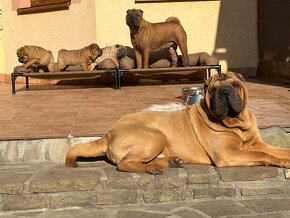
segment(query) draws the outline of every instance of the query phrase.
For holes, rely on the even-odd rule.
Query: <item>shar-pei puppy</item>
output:
[[[126,46],[125,46],[118,44],[114,44],[116,45],[108,46],[102,48],[102,55],[97,58],[92,64],[90,68],[91,70],[96,69],[110,69],[119,68],[119,63],[120,59],[126,56],[127,50]]]
[[[82,66],[84,71],[89,71],[90,69],[91,63],[95,61],[102,53],[102,49],[95,43],[93,43],[81,49],[75,50],[70,50],[62,49],[58,51],[58,63],[57,63],[59,72],[60,71],[64,71],[69,66],[81,65]]]
[[[30,45],[26,45],[17,49],[17,53],[18,61],[24,64],[21,66],[27,69],[28,68],[37,68],[39,72],[50,71],[54,71],[54,58],[52,52],[41,47],[37,46]]]
[[[229,72],[225,74],[217,74],[209,78],[204,85],[204,98],[191,107],[176,111],[156,112],[143,112],[131,114],[124,116],[112,127],[108,133],[98,140],[83,144],[76,145],[69,150],[66,157],[66,165],[72,167],[76,167],[75,159],[79,156],[90,157],[105,156],[116,165],[118,170],[123,171],[157,174],[163,173],[164,168],[171,167],[182,167],[185,163],[194,164],[213,164],[218,167],[241,166],[268,165],[274,165],[284,167],[290,167],[290,150],[276,147],[266,144],[262,140],[260,136],[255,117],[248,107],[248,92],[244,83],[243,77],[239,74]]]
[[[148,68],[149,64],[149,56],[150,52],[158,50],[168,46],[166,45],[172,42],[179,46],[183,59],[183,66],[188,66],[187,35],[178,18],[174,17],[169,17],[165,22],[153,23],[146,21],[143,17],[143,11],[139,9],[128,9],[126,16],[126,23],[129,27],[130,31],[131,43],[134,48],[137,64],[137,69],[144,68]]]

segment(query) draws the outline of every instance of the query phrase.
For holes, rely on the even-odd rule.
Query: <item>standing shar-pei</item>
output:
[[[187,35],[178,18],[174,17],[170,17],[164,22],[155,23],[151,23],[147,21],[143,18],[143,11],[139,9],[128,9],[126,16],[126,24],[129,25],[131,42],[134,48],[137,64],[137,69],[144,68],[148,68],[149,62],[149,55],[150,51],[155,51],[167,47],[171,47],[167,45],[173,43],[179,46],[182,54],[183,62],[183,66],[188,66]]]
[[[177,111],[163,112],[143,112],[126,115],[119,120],[101,139],[88,143],[75,145],[67,154],[66,159],[66,165],[72,167],[76,167],[75,159],[79,156],[90,157],[103,156],[107,156],[111,162],[117,165],[117,169],[121,171],[138,172],[145,172],[153,174],[158,174],[162,173],[164,168],[171,167],[182,167],[185,163],[196,164],[213,164],[219,167],[236,166],[273,165],[284,167],[290,167],[290,150],[276,147],[265,144],[260,137],[255,117],[248,107],[248,93],[244,82],[244,78],[239,74],[229,72],[225,74],[214,75],[205,82],[204,98],[189,108]]]

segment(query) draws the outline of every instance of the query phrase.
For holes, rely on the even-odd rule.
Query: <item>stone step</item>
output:
[[[88,208],[109,207],[127,205],[142,205],[181,202],[201,202],[205,200],[212,200],[216,199],[231,200],[272,199],[290,199],[290,171],[281,168],[260,166],[256,167],[240,167],[218,168],[208,165],[187,165],[183,168],[178,169],[174,168],[167,169],[162,175],[156,176],[145,174],[129,173],[117,171],[114,166],[102,160],[94,162],[81,162],[79,168],[74,169],[65,167],[63,164],[50,162],[26,163],[28,162],[16,163],[1,163],[0,168],[1,175],[0,180],[0,212],[9,211],[32,211],[52,209],[79,208]]]
[[[57,217],[62,218],[70,217],[77,218],[84,218],[88,217],[97,218],[133,218],[137,217],[152,218],[211,218],[215,217],[226,218],[286,218],[290,217],[290,199],[264,199],[238,200],[217,199],[213,200],[207,200],[196,202],[197,201],[185,202],[178,202],[157,204],[137,205],[120,205],[112,207],[104,207],[102,206],[94,208],[75,208],[77,207],[60,209],[46,209],[27,211],[6,211],[0,212],[0,218],[32,217],[39,218],[53,218]]]

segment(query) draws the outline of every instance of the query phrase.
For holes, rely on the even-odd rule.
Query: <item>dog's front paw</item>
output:
[[[169,160],[169,164],[171,168],[183,168],[186,163],[186,162],[181,159],[177,157],[173,158],[172,158]]]

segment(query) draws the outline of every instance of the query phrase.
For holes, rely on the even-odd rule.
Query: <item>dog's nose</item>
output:
[[[220,87],[219,93],[221,97],[229,97],[231,95],[231,91],[230,87],[222,87],[221,89]]]

